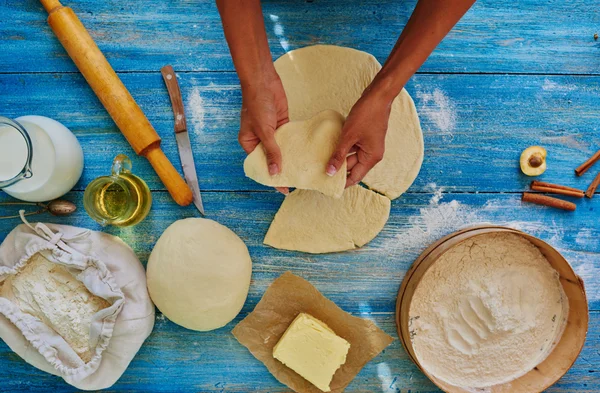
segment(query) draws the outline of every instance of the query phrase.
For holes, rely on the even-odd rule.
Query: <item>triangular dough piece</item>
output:
[[[264,243],[275,248],[313,253],[324,253],[344,251],[363,246],[374,238],[383,228],[389,216],[391,205],[390,199],[360,186],[352,186],[346,190],[340,199],[329,197],[315,191],[303,190],[296,190],[286,197],[275,217],[264,239]]]
[[[326,110],[305,121],[297,121],[288,123],[280,127],[275,134],[275,139],[281,150],[282,156],[282,164],[281,173],[275,176],[269,174],[265,152],[261,144],[247,157],[244,163],[244,169],[246,176],[261,184],[276,187],[294,187],[300,189],[315,190],[332,197],[339,198],[343,195],[346,179],[346,163],[333,177],[326,175],[326,166],[334,151],[345,119],[341,114],[332,110]]]
[[[284,86],[288,102],[290,121],[304,120],[310,118],[324,109],[332,109],[346,116],[379,71],[381,66],[375,57],[365,52],[349,48],[330,45],[316,45],[290,51],[276,60],[274,64]],[[364,184],[392,199],[396,198],[408,189],[419,173],[424,153],[423,135],[414,103],[405,89],[393,100],[386,139],[386,148],[383,160],[374,167],[363,180]]]

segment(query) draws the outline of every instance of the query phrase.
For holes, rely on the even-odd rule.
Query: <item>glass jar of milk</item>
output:
[[[50,118],[39,116],[24,116],[13,120],[0,116],[0,189],[18,199],[30,202],[41,202],[55,199],[65,194],[71,190],[80,178],[83,168],[83,152],[79,143],[73,133],[62,124]]]

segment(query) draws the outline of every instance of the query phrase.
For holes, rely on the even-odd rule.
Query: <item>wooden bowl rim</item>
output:
[[[542,387],[540,391],[544,390],[555,384],[573,365],[579,356],[584,347],[587,336],[589,325],[589,306],[583,280],[575,272],[570,264],[563,255],[552,246],[546,242],[532,235],[516,229],[497,225],[477,225],[461,229],[445,236],[436,241],[422,252],[413,263],[405,275],[398,292],[396,304],[396,316],[395,314],[397,333],[399,338],[405,351],[413,362],[437,387],[445,391],[444,386],[441,386],[437,379],[426,371],[420,364],[413,354],[412,345],[409,344],[410,338],[404,336],[402,331],[401,310],[403,301],[406,294],[407,287],[421,263],[425,260],[435,251],[441,246],[447,246],[447,249],[442,252],[440,256],[453,247],[473,237],[484,234],[505,232],[512,233],[522,236],[528,240],[532,239],[546,246],[560,256],[564,263],[564,267],[577,279],[577,285],[581,293],[582,300],[585,302],[586,307],[585,322],[583,338],[571,361],[569,368],[552,382],[546,386]],[[555,351],[564,337],[564,332],[563,334],[551,352],[548,357]],[[429,265],[422,274],[421,277],[435,264],[436,258]],[[453,240],[457,237],[462,237],[459,241]],[[521,378],[532,372],[532,371],[519,378]],[[573,310],[569,308],[569,314]],[[510,382],[518,381],[518,379]],[[539,249],[540,247],[534,244]],[[421,281],[419,280],[416,285]]]

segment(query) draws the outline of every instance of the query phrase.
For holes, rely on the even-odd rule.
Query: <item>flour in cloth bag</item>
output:
[[[13,276],[9,276],[0,287],[0,295],[12,301],[24,312],[38,318],[58,333],[73,349],[84,362],[91,360],[92,352],[89,341],[89,328],[94,314],[99,311],[110,306],[106,300],[94,295],[64,267],[51,262],[38,252],[29,261],[20,272]]]
[[[18,355],[34,367],[63,378],[68,383],[82,390],[96,390],[110,387],[119,379],[152,330],[154,323],[154,307],[147,292],[145,271],[133,250],[117,237],[72,226],[38,223],[32,226],[21,213],[23,223],[9,233],[0,246],[0,338]]]

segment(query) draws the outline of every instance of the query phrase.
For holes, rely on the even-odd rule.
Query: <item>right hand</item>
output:
[[[279,174],[282,167],[282,158],[280,149],[275,140],[274,136],[277,128],[289,121],[287,100],[284,89],[279,77],[276,73],[265,81],[254,84],[242,85],[242,98],[241,123],[238,141],[247,154],[251,153],[261,142],[266,154],[269,172],[271,176]],[[285,194],[289,193],[288,188],[275,188]]]

